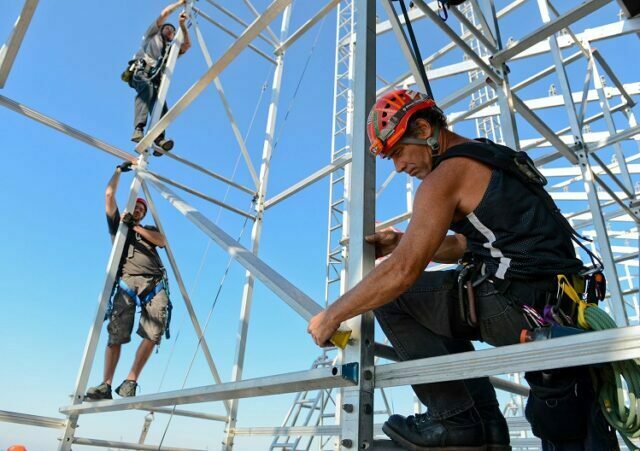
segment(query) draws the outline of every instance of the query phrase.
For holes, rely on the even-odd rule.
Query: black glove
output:
[[[132,214],[130,213],[125,213],[125,214],[122,219],[122,222],[130,228],[134,227],[136,224],[136,222]]]
[[[132,164],[134,164],[130,161],[127,161],[116,167],[120,169],[120,172],[128,172],[132,170]]]

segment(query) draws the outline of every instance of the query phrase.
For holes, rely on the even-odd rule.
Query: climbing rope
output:
[[[618,431],[628,448],[632,450],[640,450],[631,440],[640,438],[640,367],[637,359],[599,364],[591,368],[592,374],[597,381],[598,401],[604,416],[609,424]],[[617,328],[616,323],[607,313],[596,305],[582,300],[564,275],[558,275],[558,281],[560,288],[578,307],[578,324],[582,329],[598,331]]]

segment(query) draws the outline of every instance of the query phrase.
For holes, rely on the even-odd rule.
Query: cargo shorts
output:
[[[107,328],[109,334],[108,346],[123,344],[130,342],[134,324],[136,309],[136,301],[118,287],[114,296],[112,309]],[[166,327],[168,312],[169,297],[164,289],[156,294],[151,300],[141,307],[141,314],[137,331],[138,335],[144,339],[148,339],[159,345]],[[141,275],[131,276],[123,275],[122,279],[139,297],[143,297],[152,290],[162,280],[157,276],[149,276]]]

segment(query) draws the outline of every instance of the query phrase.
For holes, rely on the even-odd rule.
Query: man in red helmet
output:
[[[142,339],[135,356],[134,362],[126,379],[115,390],[117,394],[123,397],[135,396],[138,377],[156,345],[160,343],[162,335],[167,332],[171,306],[167,291],[166,273],[156,248],[166,246],[165,236],[154,226],[143,226],[139,224],[146,214],[147,206],[145,199],[137,198],[133,213],[126,212],[121,218],[115,199],[120,173],[131,171],[131,163],[127,162],[118,166],[109,182],[105,192],[107,220],[112,241],[115,237],[121,221],[128,226],[127,236],[117,275],[115,290],[105,319],[109,318],[108,331],[109,335],[104,364],[103,381],[100,385],[88,389],[86,399],[93,400],[112,399],[112,382],[121,351],[121,345],[130,341],[134,323],[136,307],[140,307],[141,314],[137,333]]]
[[[448,130],[446,117],[433,101],[420,93],[407,90],[398,90],[383,95],[372,108],[367,124],[372,153],[393,160],[396,170],[423,180],[416,191],[412,217],[404,234],[388,229],[366,237],[367,242],[375,245],[377,257],[389,255],[356,286],[310,320],[308,330],[317,345],[324,346],[343,321],[371,310],[402,361],[474,350],[471,340],[481,340],[496,347],[518,343],[521,332],[537,327],[535,311],[542,312],[547,303],[556,302],[558,273],[573,277],[584,267],[576,257],[570,231],[544,197],[540,175],[525,155],[483,139],[472,140]],[[495,391],[487,377],[412,386],[416,394],[428,409],[427,413],[410,416],[392,415],[383,426],[384,432],[402,446],[417,450],[478,450],[505,451],[511,449],[507,424],[499,409]],[[595,438],[587,423],[593,407],[590,385],[580,370],[567,369],[560,371],[527,373],[527,379],[534,390],[526,409],[533,431],[543,439],[546,449],[569,451],[588,449],[616,449],[615,433]],[[460,270],[424,272],[430,261],[442,263],[465,263]],[[513,159],[516,154],[524,159],[522,175]],[[498,165],[504,155],[512,167]],[[592,444],[583,449],[583,442]]]

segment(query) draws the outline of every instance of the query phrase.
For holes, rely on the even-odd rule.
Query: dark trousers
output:
[[[375,316],[402,361],[466,352],[474,349],[471,340],[480,339],[495,347],[518,343],[521,330],[530,327],[520,309],[524,303],[538,308],[546,302],[548,290],[527,289],[499,291],[489,280],[483,282],[475,289],[479,323],[479,329],[470,329],[460,318],[458,307],[457,271],[424,272],[413,286],[396,300],[375,310]],[[418,398],[427,406],[429,415],[437,419],[447,418],[475,406],[481,412],[498,408],[495,390],[487,377],[416,385],[412,387]],[[547,441],[547,449],[565,449],[561,447],[550,447]],[[580,448],[566,447],[572,451]]]
[[[136,92],[134,107],[134,128],[144,129],[147,124],[148,117],[152,112],[156,102],[158,94],[159,82],[162,75],[158,75],[152,80],[150,80],[147,73],[143,70],[137,70],[132,77],[129,84]],[[161,116],[167,113],[168,108],[166,102],[164,103]],[[164,138],[164,131],[159,135],[159,139]]]

